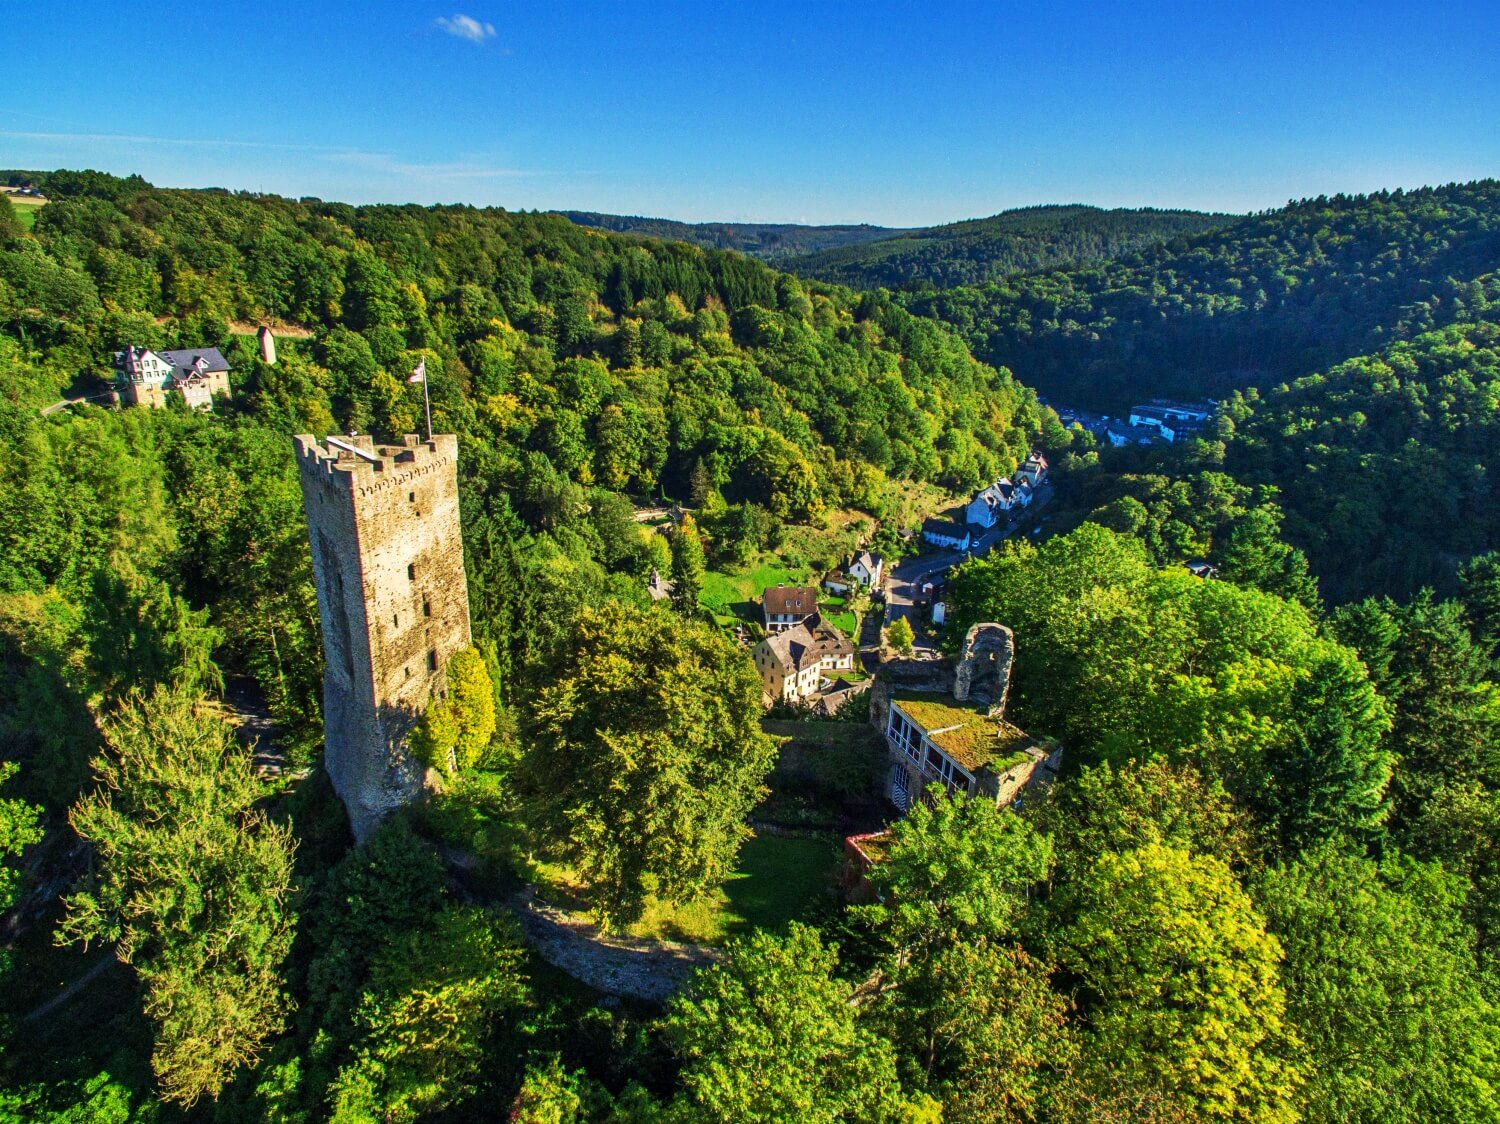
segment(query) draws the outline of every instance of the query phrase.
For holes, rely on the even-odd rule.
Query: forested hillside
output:
[[[63,172],[35,176],[49,200],[27,232],[0,206],[0,623],[0,1123],[386,1124],[503,1119],[525,1124],[1192,1122],[1493,1121],[1500,1109],[1500,553],[1492,489],[1500,392],[1499,290],[1477,261],[1493,249],[1492,185],[1313,205],[1246,220],[1243,244],[1218,231],[1122,264],[1008,281],[1091,297],[1090,278],[1134,278],[1144,313],[1128,330],[1101,289],[1094,320],[1036,325],[1036,354],[1143,354],[1118,368],[1143,379],[1194,324],[1203,351],[1183,354],[1179,374],[1264,332],[1296,375],[1228,396],[1209,433],[1171,448],[1097,450],[1008,373],[975,360],[956,331],[891,297],[805,281],[734,253],[584,229],[557,215],[337,203],[154,188],[140,180]],[[723,588],[817,578],[858,541],[899,556],[904,528],[1042,443],[1055,477],[1031,527],[950,573],[940,645],[953,653],[972,622],[1002,622],[1015,632],[1007,719],[1063,745],[1062,771],[1012,804],[934,787],[903,816],[879,796],[890,763],[866,694],[829,718],[763,723],[766,687],[749,648],[763,620],[752,601],[720,614]],[[425,365],[436,430],[454,432],[473,647],[455,652],[409,736],[427,790],[358,845],[324,771],[320,621],[291,434],[420,430]],[[107,408],[98,401],[115,348],[218,345],[232,363],[232,395],[209,412]],[[901,645],[878,618],[845,683]],[[1230,307],[1230,281],[1275,276],[1275,299]],[[280,328],[275,365],[260,361],[251,332],[267,320]],[[1198,553],[1220,565],[1203,581],[1177,563]],[[265,732],[254,758],[233,728]]]
[[[1236,432],[1228,444],[1225,467],[1242,480],[1275,485],[1288,516],[1287,534],[1304,548],[1329,597],[1338,601],[1372,592],[1409,596],[1424,586],[1451,588],[1454,572],[1471,556],[1500,548],[1500,303],[1480,293],[1500,294],[1500,287],[1488,278],[1484,290],[1472,290],[1464,316],[1484,316],[1481,322],[1456,323],[1371,355],[1352,358],[1327,370],[1225,405]]]
[[[735,250],[768,262],[780,264],[791,257],[844,246],[851,246],[904,233],[900,229],[861,224],[808,225],[791,223],[744,223],[712,222],[690,223],[667,219],[617,215],[578,211],[563,211],[557,213],[582,226],[658,239],[687,242],[713,249]]]
[[[1437,188],[1306,200],[1240,220],[1221,229],[1087,269],[1027,274],[985,285],[909,296],[906,306],[956,325],[982,359],[1010,367],[1022,380],[1060,403],[1114,413],[1144,397],[1219,398],[1237,387],[1264,387],[1312,373],[1435,326],[1462,320],[1478,278],[1493,271],[1500,256],[1500,182],[1488,180]]]
[[[1179,446],[1094,453],[1075,460],[1069,503],[1106,525],[1143,538],[1157,561],[1168,565],[1196,555],[1209,558],[1237,579],[1281,569],[1281,593],[1315,578],[1324,599],[1338,603],[1377,593],[1408,598],[1425,586],[1452,592],[1461,566],[1474,555],[1500,549],[1500,509],[1494,484],[1500,437],[1500,286],[1492,275],[1469,286],[1461,321],[1287,383],[1235,392],[1224,402],[1212,434]],[[1279,534],[1305,551],[1308,569],[1297,577],[1264,553]]]
[[[782,266],[803,276],[841,283],[857,288],[940,289],[998,281],[1013,274],[1087,267],[1179,238],[1212,230],[1233,221],[1236,216],[1153,209],[1104,209],[1079,205],[1018,208],[987,218],[932,227],[808,253],[785,260]]]
[[[315,744],[317,647],[288,435],[293,432],[413,432],[421,420],[422,396],[404,375],[426,358],[436,426],[462,436],[474,550],[518,566],[485,521],[498,518],[506,536],[599,523],[613,508],[605,492],[679,495],[708,490],[782,520],[806,519],[832,507],[881,510],[892,478],[968,487],[1015,464],[1041,427],[1033,395],[972,359],[948,330],[890,304],[813,286],[738,256],[588,233],[558,217],[468,209],[364,208],[202,192],[160,192],[138,181],[59,173],[43,180],[52,201],[29,237],[11,226],[0,249],[0,319],[6,428],[18,468],[0,483],[3,588],[14,595],[58,595],[76,612],[93,597],[101,570],[142,598],[162,580],[195,608],[214,607],[232,665],[258,674],[287,726]],[[45,420],[36,411],[63,393],[90,394],[103,388],[112,350],[128,344],[222,346],[236,367],[237,411],[222,421],[97,411]],[[652,564],[634,545],[628,519],[609,541],[574,544],[575,556],[643,577]],[[267,367],[229,323],[286,321],[312,329],[310,340],[283,340],[279,363]],[[475,586],[530,614],[536,602],[513,597],[518,576],[480,573]],[[491,639],[500,655],[534,646],[529,630],[497,623]]]

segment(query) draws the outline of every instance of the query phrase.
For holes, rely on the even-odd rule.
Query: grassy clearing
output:
[[[779,584],[792,585],[808,583],[811,575],[807,568],[790,568],[773,556],[766,555],[760,564],[742,574],[733,574],[711,570],[706,573],[699,598],[699,604],[721,624],[732,624],[736,620],[759,620],[761,613],[754,601],[763,594],[765,589]]]
[[[676,907],[654,904],[630,931],[631,935],[716,945],[751,928],[780,929],[789,921],[814,916],[826,900],[840,859],[840,849],[832,838],[790,838],[760,834],[747,842],[741,852],[739,867],[724,886],[689,903]]]
[[[826,619],[848,637],[853,639],[857,636],[859,624],[856,614],[847,608],[847,598],[825,593],[820,598],[820,606]]]
[[[45,202],[28,197],[7,195],[22,230],[30,232],[34,227],[37,214]]]

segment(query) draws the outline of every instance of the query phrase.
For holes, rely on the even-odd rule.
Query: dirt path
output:
[[[605,934],[595,925],[542,901],[529,889],[512,896],[508,904],[519,918],[528,941],[545,961],[582,982],[604,993],[660,1004],[680,989],[695,969],[717,962],[723,956],[718,950],[695,945]]]

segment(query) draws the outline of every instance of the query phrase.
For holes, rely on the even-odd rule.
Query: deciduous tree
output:
[[[744,819],[763,791],[761,783],[774,758],[774,746],[759,727],[761,684],[750,662],[727,638],[705,625],[613,602],[581,613],[569,633],[551,679],[527,714],[524,774],[529,784],[533,821],[542,843],[575,863],[593,887],[593,903],[604,921],[613,924],[637,917],[649,897],[682,902],[727,877],[748,831]]]
[[[835,976],[836,948],[824,945],[815,930],[793,922],[784,938],[757,931],[731,944],[725,962],[701,971],[670,1007],[665,1029],[685,1062],[681,1077],[689,1118],[711,1119],[729,1124],[756,1124],[908,1121],[924,1118],[900,1091],[893,1049],[860,1016],[852,1001],[851,986]],[[930,1108],[924,1119],[936,1121],[939,1115]]]

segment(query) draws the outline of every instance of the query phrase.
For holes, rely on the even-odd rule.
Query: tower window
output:
[[[435,650],[429,650],[427,657],[428,670],[434,673],[437,669],[437,654]]]
[[[408,579],[411,581],[415,581],[416,569],[415,563],[410,563],[407,568]]]
[[[416,495],[414,491],[410,492],[408,497],[409,502],[415,503],[416,499]]]
[[[392,619],[393,627],[399,627],[399,614],[393,614]]]
[[[422,606],[423,617],[431,617],[431,607],[429,599],[424,598]]]

